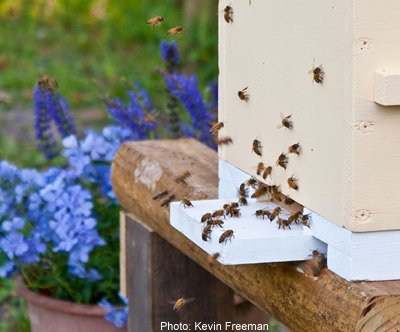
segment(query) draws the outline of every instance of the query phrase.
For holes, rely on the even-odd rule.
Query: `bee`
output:
[[[223,208],[225,211],[229,209],[231,206],[229,203],[227,203],[223,205]]]
[[[242,183],[239,188],[239,196],[246,197],[248,197],[248,187],[247,189],[245,183]]]
[[[223,232],[219,239],[219,243],[224,243],[226,244],[228,240],[230,240],[234,237],[233,233],[234,234],[233,230],[227,230]]]
[[[158,16],[151,18],[148,20],[147,19],[147,24],[152,26],[152,28],[165,22],[164,18],[161,16]]]
[[[262,149],[261,142],[259,140],[255,139],[254,141],[253,139],[252,148],[252,152],[256,153],[257,155],[262,156]]]
[[[247,179],[246,185],[254,188],[257,183],[258,182],[256,178],[252,177],[248,180]]]
[[[167,196],[168,195],[168,191],[166,190],[164,191],[159,193],[155,195],[154,195],[152,199],[154,200],[158,200]]]
[[[216,263],[218,258],[221,255],[218,253],[214,253],[216,254],[208,255],[207,260],[207,261],[210,266],[215,264]]]
[[[276,207],[270,214],[269,217],[270,221],[272,221],[277,217],[278,217],[281,211],[281,208],[280,207]]]
[[[231,137],[223,137],[219,138],[216,138],[215,141],[217,145],[226,145],[233,144],[233,141]]]
[[[181,297],[174,302],[173,309],[175,312],[179,312],[185,305],[193,301],[194,300],[193,298],[187,299],[186,299],[183,297]]]
[[[281,124],[278,125],[278,128],[280,128],[284,127],[288,129],[292,129],[293,127],[293,121],[291,119],[292,115],[287,116],[285,117],[281,112]]]
[[[38,83],[37,83],[43,93],[44,92],[48,91],[51,92],[55,92],[58,87],[58,84],[56,80],[47,75],[43,75],[39,78]]]
[[[278,165],[285,169],[286,169],[288,162],[288,158],[286,154],[285,153],[281,153],[276,163]]]
[[[298,143],[294,144],[288,147],[288,152],[294,154],[300,155],[300,145],[301,144]]]
[[[298,190],[298,183],[297,185],[298,179],[294,178],[294,176],[291,176],[291,177],[287,179],[287,180],[289,187],[295,190]]]
[[[316,68],[314,63],[313,66],[309,73],[312,73],[313,77],[312,83],[313,82],[315,82],[319,84],[322,84],[324,80],[324,77],[325,73],[322,65],[321,65],[317,67]]]
[[[258,198],[262,196],[267,194],[268,192],[268,187],[264,185],[260,185],[255,191],[252,195],[251,198]]]
[[[226,6],[224,10],[224,18],[227,23],[233,22],[232,16],[233,12],[232,7],[228,6]]]
[[[300,211],[296,212],[290,215],[288,219],[289,223],[297,223],[298,220],[302,214],[302,213],[303,212]]]
[[[266,179],[269,175],[270,176],[272,171],[272,167],[270,166],[269,166],[265,168],[262,176],[264,178],[262,179]]]
[[[202,233],[202,240],[207,242],[209,238],[210,240],[211,238],[211,234],[212,228],[211,230],[211,225],[207,225],[203,228]]]
[[[230,217],[237,217],[237,218],[241,216],[240,209],[232,207],[229,209],[229,213],[228,213]]]
[[[246,197],[242,196],[239,198],[239,205],[243,206],[244,205],[248,205],[248,203]]]
[[[269,187],[269,191],[273,199],[280,202],[282,201],[281,195],[280,186],[273,185]]]
[[[201,219],[202,224],[203,223],[211,219],[212,219],[212,215],[211,213],[207,213],[203,215]]]
[[[167,34],[172,35],[178,34],[182,32],[183,30],[183,28],[179,26],[175,27],[174,27],[168,30],[167,33]]]
[[[220,217],[224,217],[225,219],[225,211],[222,209],[218,210],[217,210],[212,213],[212,218]]]
[[[179,175],[175,178],[175,182],[179,184],[179,183],[186,184],[187,184],[186,180],[191,176],[191,173],[189,171],[185,171],[185,172],[180,175]]]
[[[295,201],[289,197],[287,196],[286,195],[284,203],[287,205],[293,205],[291,204],[295,203]]]
[[[260,209],[261,210],[257,210],[255,214],[256,216],[256,218],[260,218],[264,219],[266,215],[269,219],[271,214],[270,212],[266,210]]]
[[[171,194],[173,195],[171,195],[167,198],[161,202],[161,206],[163,207],[165,207],[163,206],[168,207],[170,202],[172,202],[173,199],[175,199],[175,195]]]
[[[222,228],[224,226],[221,226],[225,223],[221,220],[211,220],[213,219],[207,221],[207,225],[212,226],[210,227],[218,226]]]
[[[259,162],[257,166],[257,175],[261,175],[262,171],[263,173],[264,168],[264,164],[263,162]],[[254,143],[253,141],[253,145],[254,147]]]
[[[311,255],[310,266],[313,276],[315,277],[319,276],[321,272],[326,266],[326,260],[325,255],[321,253],[317,250],[313,250]]]
[[[212,125],[212,126],[209,131],[210,133],[215,135],[216,134],[217,134],[220,129],[224,127],[224,123],[223,122],[219,122]]]
[[[193,207],[193,205],[191,201],[185,197],[183,197],[180,204],[183,204],[184,208],[187,206],[187,207],[191,207],[189,206]]]
[[[237,202],[232,202],[231,204],[230,202],[230,207],[233,208],[238,208],[239,207],[239,203]]]
[[[278,229],[282,228],[283,229],[287,228],[291,229],[290,226],[290,224],[288,220],[281,218],[277,218],[279,219],[275,222],[279,225]]]
[[[309,222],[310,220],[310,214],[305,214],[307,215],[303,215],[300,221],[300,224],[305,226],[309,228],[310,228]]]
[[[245,87],[245,88],[239,91],[238,90],[238,95],[240,99],[240,100],[245,101],[247,102],[249,99],[249,94],[245,91],[249,88],[247,87]]]

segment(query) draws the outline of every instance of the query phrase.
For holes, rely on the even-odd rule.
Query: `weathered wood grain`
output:
[[[191,139],[173,141],[152,141],[124,143],[115,157],[112,168],[112,180],[114,191],[123,208],[135,216],[175,247],[261,309],[266,310],[283,323],[295,331],[374,331],[400,325],[400,281],[380,282],[368,282],[350,283],[325,269],[316,281],[309,273],[298,273],[299,263],[284,263],[231,266],[209,265],[205,253],[169,225],[169,209],[160,207],[160,203],[151,199],[154,194],[166,189],[171,189],[180,196],[187,195],[192,199],[217,198],[217,154]],[[187,169],[194,174],[189,178],[187,186],[175,184],[175,175]],[[138,179],[141,175],[150,177],[146,165],[151,168],[157,166],[161,168],[161,175],[157,175],[152,183]]]

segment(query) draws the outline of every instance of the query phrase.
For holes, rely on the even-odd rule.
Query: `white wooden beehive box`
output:
[[[225,123],[218,136],[232,138],[233,144],[219,147],[219,199],[227,201],[237,198],[238,186],[251,176],[268,184],[279,185],[283,194],[291,197],[312,214],[311,232],[304,227],[304,239],[291,240],[288,230],[280,233],[282,248],[272,248],[269,240],[277,234],[271,232],[265,239],[265,258],[257,251],[258,262],[279,261],[267,253],[292,245],[302,247],[291,257],[282,257],[281,261],[306,259],[312,249],[327,250],[328,268],[349,280],[377,280],[400,279],[400,185],[400,59],[400,2],[396,0],[325,0],[219,0],[219,120]],[[181,206],[174,204],[171,210],[171,223],[195,242],[200,235],[194,214],[206,211],[186,213],[183,219]],[[247,257],[241,248],[238,262],[232,245],[233,254],[226,248],[220,261],[227,264],[254,263],[254,251],[249,250]],[[286,170],[276,164],[279,154],[288,152],[288,146],[300,142],[301,150],[300,155],[290,154]],[[256,174],[257,165],[260,161],[273,167],[271,175],[266,180]],[[312,70],[321,65],[325,73],[322,85],[314,81]],[[255,138],[262,143],[262,157],[252,152],[252,145]],[[280,127],[282,116],[291,116],[293,129]],[[292,176],[298,179],[298,190],[290,189],[286,180]],[[198,245],[211,254],[217,246],[199,241]],[[248,101],[241,100],[237,93],[247,87]],[[226,6],[231,8],[229,15],[233,20],[227,23]],[[237,241],[247,240],[239,234]],[[188,220],[192,220],[194,226],[188,226]]]

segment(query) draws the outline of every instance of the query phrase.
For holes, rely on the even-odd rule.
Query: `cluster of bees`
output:
[[[154,27],[159,25],[165,23],[165,21],[164,17],[160,16],[156,16],[147,20],[147,24],[151,26],[154,30]],[[167,34],[171,35],[175,35],[180,33],[183,32],[183,28],[180,26],[175,26],[177,27],[173,27],[167,30]]]

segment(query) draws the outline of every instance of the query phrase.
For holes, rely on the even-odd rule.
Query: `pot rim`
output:
[[[17,286],[16,290],[17,294],[26,299],[28,302],[40,307],[43,307],[51,310],[58,311],[70,314],[93,316],[103,316],[106,314],[106,310],[98,305],[82,304],[56,299],[49,296],[44,295],[36,293],[29,289],[25,283],[21,280],[16,280],[16,284]]]

